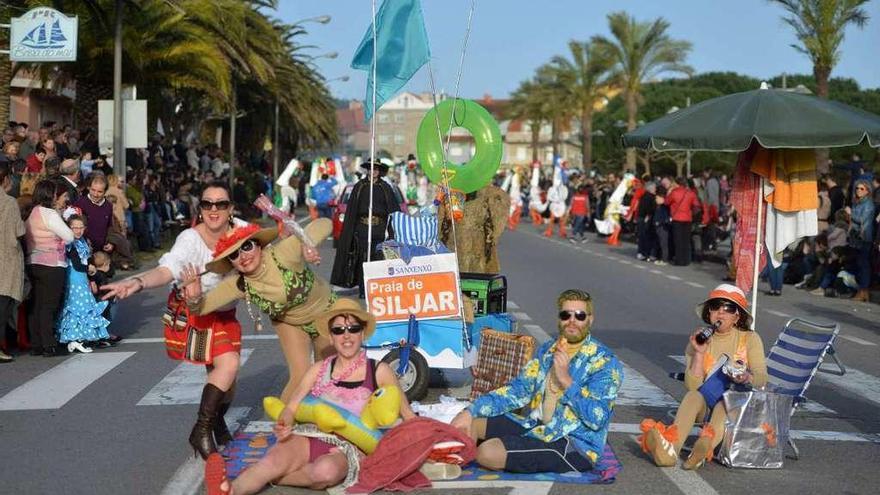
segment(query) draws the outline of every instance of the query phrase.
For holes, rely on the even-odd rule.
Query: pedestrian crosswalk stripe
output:
[[[0,399],[0,411],[59,409],[92,383],[130,357],[136,352],[102,352],[104,353],[79,354],[71,357],[11,391]]]
[[[816,378],[821,381],[830,383],[835,387],[846,390],[854,396],[860,399],[868,400],[874,403],[875,407],[880,405],[880,379],[849,366],[846,366],[846,374],[841,376],[820,372],[816,374]]]
[[[621,361],[623,368],[624,376],[623,383],[615,403],[618,406],[643,406],[669,408],[678,406],[678,401],[665,391],[659,387],[655,385],[642,374]]]
[[[527,313],[523,312],[511,312],[511,313],[516,319],[516,320],[521,322],[526,321],[531,321],[531,318]]]
[[[860,338],[842,334],[839,334],[838,337],[858,344],[868,346],[877,346],[877,344],[873,342],[865,340]]]
[[[136,405],[151,405],[199,404],[203,388],[206,382],[205,366],[182,362],[164,378],[151,389]],[[240,366],[244,366],[254,349],[241,349]]]

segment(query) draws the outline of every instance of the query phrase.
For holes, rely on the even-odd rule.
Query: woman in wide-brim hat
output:
[[[243,298],[251,318],[258,322],[255,308],[268,315],[277,334],[289,368],[290,378],[281,395],[282,400],[287,401],[308,368],[312,347],[318,357],[324,357],[330,350],[330,340],[318,333],[314,324],[315,318],[332,304],[336,297],[325,280],[317,276],[307,263],[320,263],[320,257],[316,249],[304,243],[294,235],[272,245],[271,241],[277,237],[277,228],[261,229],[255,226],[234,229],[217,243],[213,260],[204,266],[208,271],[223,274],[235,271],[239,276],[228,276],[213,290],[202,294],[196,267],[187,267],[185,279],[187,302],[191,309],[199,313],[209,313],[215,308]],[[314,247],[329,236],[332,230],[332,222],[328,219],[317,219],[304,228]]]
[[[685,353],[686,357],[685,384],[687,391],[676,413],[674,424],[667,428],[661,423],[646,419],[642,424],[642,447],[653,459],[658,466],[665,467],[674,466],[678,459],[678,454],[694,422],[705,424],[688,458],[683,465],[683,469],[696,469],[702,466],[722,441],[725,427],[726,411],[723,400],[708,405],[705,397],[699,390],[702,384],[714,376],[713,369],[719,358],[726,355],[731,363],[741,370],[741,374],[730,376],[730,380],[735,383],[760,387],[767,383],[767,370],[763,343],[759,335],[750,328],[752,316],[748,310],[748,302],[742,290],[733,285],[721,284],[710,291],[709,296],[694,309],[704,323],[715,326],[715,332],[702,344],[697,341],[696,336],[703,331],[704,327],[699,328],[691,334]]]
[[[315,318],[315,325],[320,333],[330,337],[335,354],[312,365],[281,413],[274,428],[277,441],[261,460],[243,472],[231,483],[225,479],[225,463],[221,455],[216,454],[207,462],[205,478],[209,493],[253,493],[271,482],[283,485],[306,487],[322,490],[343,482],[349,470],[349,462],[358,462],[358,455],[346,454],[347,449],[336,446],[342,439],[300,435],[291,429],[295,415],[301,401],[309,394],[342,408],[358,418],[375,390],[382,387],[400,386],[394,372],[388,364],[368,359],[362,345],[375,329],[375,317],[362,309],[359,301],[341,297],[326,311]],[[405,420],[415,417],[405,395],[401,394],[399,416]]]

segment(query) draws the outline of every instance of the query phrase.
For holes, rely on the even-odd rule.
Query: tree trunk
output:
[[[541,121],[531,121],[530,128],[531,136],[532,158],[532,163],[539,161],[539,149],[540,137]]]
[[[627,125],[627,131],[630,132],[636,128],[636,120],[638,108],[635,92],[627,91],[625,100],[628,118]],[[636,167],[636,150],[630,147],[626,149],[626,161],[624,171],[635,171]]]
[[[582,165],[585,171],[589,170],[592,166],[592,106],[584,109],[581,119],[582,143]]]
[[[98,127],[98,100],[106,99],[113,100],[113,91],[112,84],[103,84],[86,77],[79,77],[76,82],[76,95],[74,103],[74,110],[76,127],[80,129],[94,129],[97,135]]]
[[[9,55],[0,55],[0,122],[4,123],[10,121],[10,109],[11,103],[10,90],[10,86],[12,70],[12,64],[9,59]],[[0,48],[5,49],[9,49],[10,31],[6,28],[0,28]],[[8,18],[9,8],[2,8],[0,11],[3,15],[4,23]]]
[[[555,164],[555,160],[559,155],[559,141],[558,137],[559,132],[558,127],[558,122],[556,118],[554,118],[551,123],[551,137],[552,153],[552,157],[551,162]]]
[[[824,99],[828,99],[829,95],[829,80],[831,71],[831,67],[814,66],[814,75],[817,85],[817,96]],[[826,148],[816,148],[816,155],[817,170],[819,174],[830,173],[829,158],[829,150]]]

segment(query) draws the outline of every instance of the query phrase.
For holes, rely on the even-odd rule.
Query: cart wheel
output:
[[[405,371],[402,375],[397,376],[400,385],[408,400],[414,401],[423,399],[427,394],[430,372],[426,359],[417,351],[413,348],[409,354],[409,362]],[[400,362],[400,349],[392,349],[381,361],[389,365],[396,375]]]

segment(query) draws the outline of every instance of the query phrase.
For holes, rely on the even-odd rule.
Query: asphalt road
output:
[[[594,297],[596,314],[593,334],[616,351],[627,367],[624,399],[616,406],[609,440],[624,468],[612,486],[530,484],[494,487],[487,483],[471,487],[438,488],[440,493],[650,493],[666,494],[768,492],[779,493],[875,493],[880,481],[875,459],[880,452],[880,341],[879,306],[819,298],[786,286],[782,297],[760,297],[756,320],[767,349],[790,316],[841,323],[838,352],[849,371],[843,379],[819,375],[810,389],[811,410],[797,413],[791,429],[824,440],[800,440],[801,460],[788,460],[783,470],[763,471],[731,470],[712,463],[695,473],[657,468],[641,453],[632,433],[642,417],[664,418],[671,405],[683,396],[683,385],[667,377],[667,372],[682,369],[675,357],[682,355],[688,334],[699,322],[693,308],[724,275],[720,264],[659,267],[636,261],[632,245],[612,248],[595,241],[578,245],[542,238],[526,223],[518,231],[505,233],[500,245],[501,264],[510,284],[509,297],[522,330],[544,340],[555,332],[555,296],[566,287],[586,288]],[[53,358],[23,356],[0,369],[0,493],[45,494],[196,493],[201,462],[194,459],[185,441],[195,418],[203,371],[168,360],[164,355],[159,318],[164,305],[166,290],[158,289],[122,303],[113,330],[128,339],[122,345],[88,355]],[[240,377],[239,392],[228,420],[236,416],[242,425],[262,420],[261,397],[278,392],[286,381],[286,366],[270,329],[255,336],[253,325],[245,322],[244,363]],[[321,249],[325,261],[318,270],[327,276],[334,253],[328,244]],[[465,389],[434,387],[428,397],[460,393]],[[272,488],[265,493],[310,493],[288,488]],[[448,373],[455,385],[462,385],[456,373]]]

